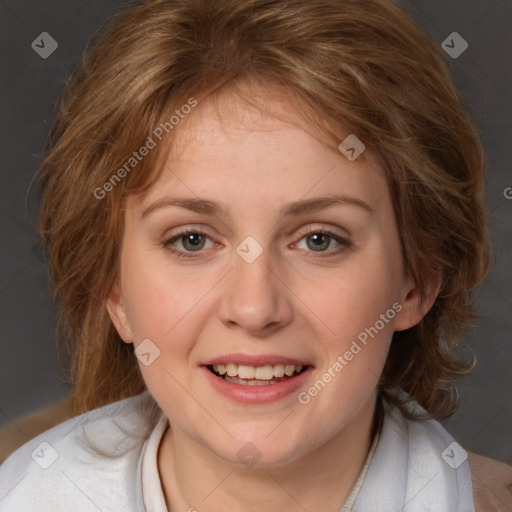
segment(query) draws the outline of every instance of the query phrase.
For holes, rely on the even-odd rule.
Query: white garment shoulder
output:
[[[71,510],[112,512],[122,510],[128,512],[141,510],[140,481],[137,474],[141,449],[162,414],[150,394],[146,393],[114,403],[73,418],[58,425],[25,444],[10,456],[0,467],[0,512],[67,512]]]
[[[399,510],[406,512],[475,512],[472,494],[472,483],[467,458],[467,454],[439,422],[431,419],[417,422],[406,419],[399,410],[385,402],[385,417],[379,441],[362,487],[352,510],[354,512],[366,512],[376,510],[380,512],[395,512]],[[410,411],[426,412],[416,403],[409,403]]]

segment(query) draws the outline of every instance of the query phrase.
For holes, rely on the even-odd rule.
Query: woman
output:
[[[452,381],[472,368],[456,360],[453,352],[473,312],[468,296],[487,271],[488,258],[482,188],[484,161],[481,146],[451,82],[441,50],[401,11],[385,0],[150,0],[127,10],[117,18],[70,81],[61,102],[50,149],[40,172],[44,193],[39,222],[60,304],[62,337],[70,343],[74,365],[74,417],[36,438],[12,455],[0,468],[0,507],[6,510],[195,510],[202,511],[235,510],[473,511],[487,503],[477,500],[478,475],[469,468],[467,453],[436,420],[452,414],[458,405]]]

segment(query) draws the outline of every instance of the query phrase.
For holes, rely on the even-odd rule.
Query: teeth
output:
[[[274,376],[273,370],[273,366],[271,365],[267,365],[255,368],[254,377],[255,379],[260,380],[271,380]],[[242,376],[239,372],[239,376],[242,377]]]
[[[255,368],[250,366],[240,365],[239,364],[237,374],[239,378],[246,379],[253,379],[255,376]]]
[[[221,364],[220,363],[217,367],[217,370],[220,375],[224,375],[226,372],[226,366]]]
[[[236,377],[231,377],[227,376],[225,380],[232,383],[248,385],[249,386],[262,386],[275,384],[275,383],[279,381],[271,380],[259,380],[253,379],[249,380],[243,379]]]
[[[290,376],[294,374],[295,369],[294,365],[286,365],[285,370],[285,374],[288,376]]]
[[[230,377],[237,377],[241,379],[269,381],[274,378],[283,378],[285,375],[289,377],[302,371],[303,367],[302,365],[285,365],[281,364],[271,365],[267,365],[256,367],[245,365],[238,365],[231,363],[225,364],[213,365],[214,371],[221,375],[227,374]]]
[[[276,378],[280,378],[284,376],[285,374],[285,366],[281,364],[279,364],[273,366],[273,373]]]
[[[238,373],[238,366],[234,364],[230,363],[226,365],[226,368],[228,376],[233,377],[237,375]]]

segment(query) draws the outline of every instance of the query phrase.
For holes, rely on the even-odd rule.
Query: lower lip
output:
[[[239,402],[253,404],[271,402],[278,400],[297,391],[305,382],[313,368],[311,365],[303,372],[295,377],[273,384],[252,386],[228,382],[212,373],[205,365],[201,367],[206,377],[215,389],[220,393],[229,398]]]

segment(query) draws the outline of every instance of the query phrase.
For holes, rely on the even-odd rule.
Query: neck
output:
[[[373,438],[379,430],[381,422],[380,410],[373,395],[348,425],[325,443],[306,455],[286,465],[265,469],[249,468],[227,462],[177,428],[170,428],[165,432],[158,452],[158,465],[168,510],[195,510],[205,512],[232,509],[247,512],[273,511],[302,512],[306,510],[318,510],[338,512],[348,497],[364,465]]]

